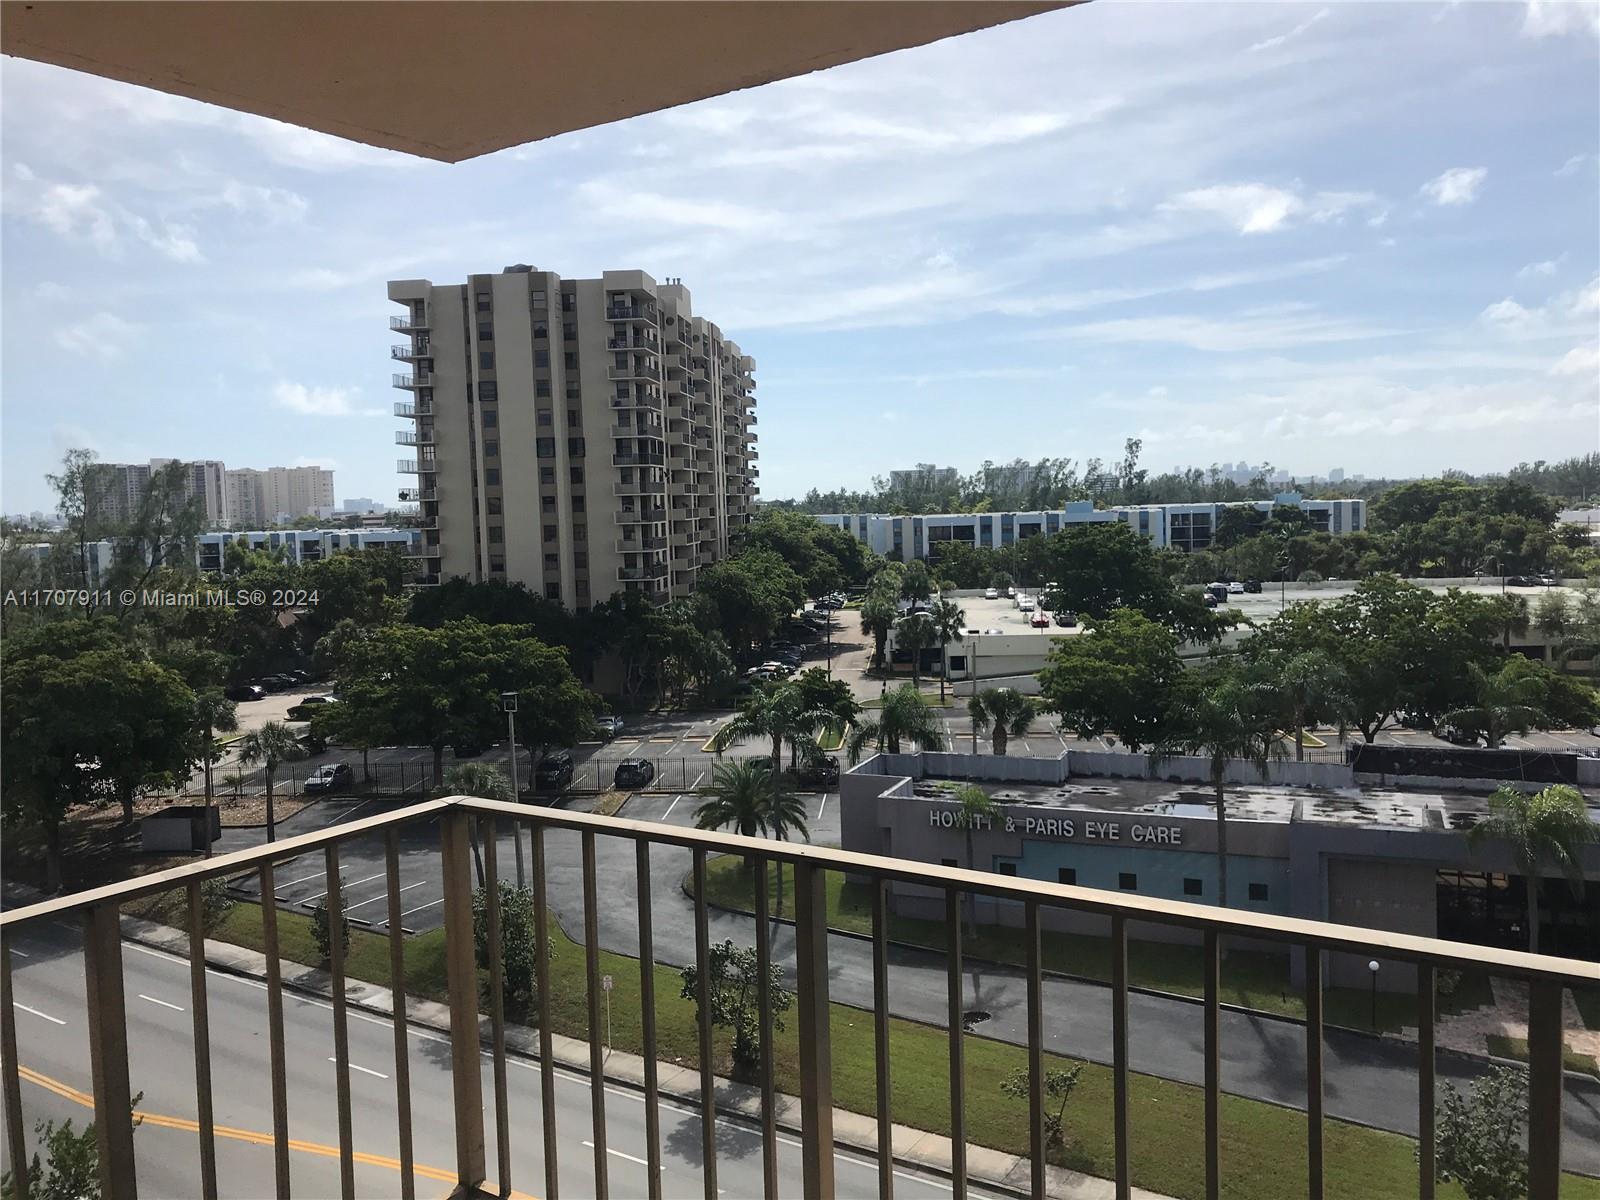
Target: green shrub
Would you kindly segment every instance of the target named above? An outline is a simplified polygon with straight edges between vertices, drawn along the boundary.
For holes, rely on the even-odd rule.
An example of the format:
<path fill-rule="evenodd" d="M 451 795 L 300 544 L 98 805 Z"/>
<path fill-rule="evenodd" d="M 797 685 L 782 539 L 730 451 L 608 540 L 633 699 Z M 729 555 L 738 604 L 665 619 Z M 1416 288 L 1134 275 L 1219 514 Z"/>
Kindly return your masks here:
<path fill-rule="evenodd" d="M 330 923 L 328 917 L 327 896 L 314 907 L 311 917 L 311 928 L 312 936 L 322 963 L 329 963 L 332 955 Z M 341 914 L 342 940 L 347 949 L 349 944 L 350 926 L 347 911 L 343 880 L 341 875 L 336 889 L 338 902 Z"/>

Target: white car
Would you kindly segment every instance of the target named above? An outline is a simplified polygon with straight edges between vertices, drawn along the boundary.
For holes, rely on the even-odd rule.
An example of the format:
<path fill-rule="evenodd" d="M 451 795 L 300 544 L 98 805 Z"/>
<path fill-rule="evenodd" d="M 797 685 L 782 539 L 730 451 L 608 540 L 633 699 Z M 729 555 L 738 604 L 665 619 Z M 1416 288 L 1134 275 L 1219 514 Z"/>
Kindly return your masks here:
<path fill-rule="evenodd" d="M 1227 586 L 1227 590 L 1230 595 L 1244 594 L 1245 590 L 1243 583 L 1238 581 L 1232 581 Z"/>
<path fill-rule="evenodd" d="M 998 599 L 999 594 L 997 588 L 991 587 L 986 589 L 983 597 L 987 600 L 993 600 Z"/>
<path fill-rule="evenodd" d="M 1032 613 L 1036 606 L 1035 599 L 1030 596 L 1022 595 L 1017 597 L 1017 606 L 1022 613 Z"/>

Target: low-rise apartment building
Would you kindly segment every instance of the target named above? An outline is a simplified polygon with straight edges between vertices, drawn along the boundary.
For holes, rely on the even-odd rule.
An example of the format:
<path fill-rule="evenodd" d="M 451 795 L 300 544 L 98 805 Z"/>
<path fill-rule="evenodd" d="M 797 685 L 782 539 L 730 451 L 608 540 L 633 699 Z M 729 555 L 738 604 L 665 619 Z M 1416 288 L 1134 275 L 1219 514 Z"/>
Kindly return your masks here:
<path fill-rule="evenodd" d="M 416 279 L 389 282 L 388 297 L 406 308 L 390 325 L 407 340 L 392 347 L 392 357 L 410 366 L 392 382 L 413 397 L 395 405 L 395 413 L 414 422 L 395 439 L 412 453 L 397 468 L 418 480 L 399 497 L 420 506 L 423 530 L 419 582 L 430 584 L 449 577 L 518 582 L 580 611 L 623 591 L 640 592 L 654 604 L 691 592 L 699 569 L 727 555 L 730 539 L 749 519 L 757 482 L 753 361 L 713 323 L 692 312 L 690 293 L 678 278 L 659 283 L 642 271 L 609 271 L 595 279 L 565 279 L 556 273 L 519 265 L 449 286 Z"/>
<path fill-rule="evenodd" d="M 1230 503 L 1180 503 L 1096 508 L 1091 501 L 1068 502 L 1061 510 L 896 516 L 877 514 L 819 514 L 817 521 L 853 534 L 874 551 L 898 562 L 925 559 L 943 542 L 958 541 L 976 547 L 992 549 L 1009 546 L 1029 536 L 1055 533 L 1074 524 L 1122 522 L 1149 539 L 1155 546 L 1186 551 L 1205 549 L 1215 540 L 1218 521 L 1225 509 L 1244 508 L 1266 515 L 1279 506 L 1294 507 L 1307 514 L 1313 528 L 1338 536 L 1366 529 L 1366 501 L 1357 499 L 1315 500 L 1290 492 L 1265 500 Z"/>

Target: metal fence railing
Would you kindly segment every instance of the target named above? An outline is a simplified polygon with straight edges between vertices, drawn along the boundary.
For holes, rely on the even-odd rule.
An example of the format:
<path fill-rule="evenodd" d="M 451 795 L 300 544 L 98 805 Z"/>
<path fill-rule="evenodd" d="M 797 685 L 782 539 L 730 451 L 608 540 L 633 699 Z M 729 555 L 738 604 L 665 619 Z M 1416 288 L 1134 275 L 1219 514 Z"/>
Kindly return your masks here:
<path fill-rule="evenodd" d="M 773 1197 L 779 1176 L 768 876 L 775 866 L 791 873 L 798 1105 L 784 1120 L 798 1124 L 801 1146 L 798 1194 L 834 1196 L 833 1073 L 826 873 L 841 872 L 872 889 L 873 1028 L 879 1192 L 890 1196 L 894 1169 L 889 1051 L 889 919 L 896 887 L 944 896 L 951 1190 L 962 1198 L 968 1185 L 962 903 L 971 892 L 1017 909 L 1025 935 L 1027 1128 L 1032 1195 L 1047 1193 L 1046 1020 L 1063 1016 L 1044 1011 L 1042 934 L 1047 914 L 1067 909 L 1109 921 L 1111 964 L 1109 1050 L 1116 1195 L 1129 1197 L 1129 923 L 1151 923 L 1189 931 L 1203 941 L 1204 1160 L 1207 1196 L 1218 1196 L 1221 1174 L 1221 938 L 1267 940 L 1302 949 L 1306 963 L 1304 1168 L 1310 1198 L 1324 1195 L 1323 959 L 1332 952 L 1408 962 L 1418 969 L 1419 1193 L 1435 1194 L 1435 979 L 1440 970 L 1487 970 L 1524 981 L 1529 989 L 1529 1197 L 1556 1200 L 1560 1186 L 1563 1088 L 1561 1015 L 1563 987 L 1595 985 L 1595 964 L 1334 924 L 1153 899 L 837 850 L 580 813 L 459 798 L 440 800 L 0 914 L 0 1078 L 6 1103 L 6 1144 L 18 1197 L 31 1195 L 11 959 L 16 937 L 71 919 L 83 928 L 88 1059 L 102 1194 L 110 1200 L 132 1200 L 139 1188 L 120 911 L 123 903 L 177 889 L 187 896 L 199 1194 L 218 1195 L 216 1088 L 269 1090 L 277 1194 L 291 1194 L 287 1043 L 277 908 L 261 906 L 267 1054 L 258 1065 L 247 1047 L 227 1046 L 227 1072 L 213 1076 L 202 914 L 205 881 L 256 872 L 263 895 L 273 895 L 276 865 L 320 866 L 327 892 L 334 1110 L 341 1195 L 355 1194 L 355 1164 L 373 1157 L 355 1150 L 340 853 L 352 840 L 383 836 L 391 915 L 387 937 L 393 983 L 394 1109 L 402 1179 L 410 1181 L 415 1165 L 408 1049 L 400 896 L 400 854 L 438 853 L 441 873 L 449 1034 L 436 1060 L 449 1070 L 455 1194 L 476 1196 L 490 1174 L 486 1121 L 492 1121 L 498 1195 L 530 1181 L 513 1177 L 513 1147 L 533 1142 L 521 1121 L 513 1144 L 507 1092 L 503 925 L 497 882 L 504 835 L 530 839 L 544 1196 L 556 1197 L 562 1166 L 584 1134 L 593 1159 L 586 1194 L 608 1196 L 607 1094 L 600 1005 L 612 979 L 600 972 L 598 840 L 633 843 L 645 1123 L 622 1154 L 646 1164 L 649 1194 L 660 1197 L 663 1153 L 652 930 L 652 849 L 685 850 L 693 877 L 699 1172 L 706 1200 L 717 1198 L 721 1127 L 714 1070 L 707 880 L 708 855 L 743 855 L 753 871 L 758 991 L 759 1114 L 763 1191 Z M 559 869 L 581 879 L 590 1120 L 559 1138 L 555 1068 L 547 842 L 561 837 Z M 379 1093 L 366 1075 L 384 1075 L 368 1060 L 358 1115 L 370 1135 Z M 485 988 L 475 950 L 474 893 L 480 886 L 487 943 Z M 628 903 L 624 881 L 608 869 L 603 900 L 608 910 Z M 169 1166 L 174 1143 L 168 1141 L 146 1167 Z M 479 1021 L 486 1010 L 489 1050 L 484 1052 Z M 493 1073 L 486 1093 L 482 1073 L 485 1056 Z"/>

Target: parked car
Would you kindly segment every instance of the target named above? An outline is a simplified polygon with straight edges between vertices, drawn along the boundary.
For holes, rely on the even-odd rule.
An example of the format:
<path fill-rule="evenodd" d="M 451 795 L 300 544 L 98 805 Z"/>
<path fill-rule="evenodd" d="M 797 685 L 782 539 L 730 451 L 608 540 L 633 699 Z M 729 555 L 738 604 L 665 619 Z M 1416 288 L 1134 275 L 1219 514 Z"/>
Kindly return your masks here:
<path fill-rule="evenodd" d="M 1074 613 L 1062 611 L 1063 612 L 1056 612 L 1053 617 L 1055 625 L 1064 628 L 1073 628 L 1077 626 L 1077 621 Z"/>
<path fill-rule="evenodd" d="M 461 759 L 474 758 L 482 754 L 487 748 L 487 744 L 473 737 L 466 737 L 452 745 L 452 749 L 455 759 Z"/>
<path fill-rule="evenodd" d="M 1448 724 L 1440 730 L 1439 736 L 1454 745 L 1471 746 L 1477 746 L 1481 740 L 1478 733 Z"/>
<path fill-rule="evenodd" d="M 341 762 L 318 767 L 305 781 L 302 789 L 307 793 L 331 793 L 349 788 L 353 783 L 353 773 L 349 764 Z"/>
<path fill-rule="evenodd" d="M 998 589 L 991 587 L 985 590 L 984 597 L 987 600 L 994 600 L 998 599 L 999 595 Z"/>
<path fill-rule="evenodd" d="M 574 775 L 574 765 L 570 752 L 563 750 L 548 753 L 535 768 L 534 777 L 534 786 L 537 791 L 548 792 L 560 791 L 570 786 Z"/>
<path fill-rule="evenodd" d="M 288 675 L 279 673 L 265 677 L 259 682 L 273 692 L 288 690 L 298 686 L 298 681 Z"/>
<path fill-rule="evenodd" d="M 1229 593 L 1229 588 L 1228 584 L 1219 581 L 1208 584 L 1205 589 L 1207 593 L 1213 596 L 1219 601 L 1225 601 Z"/>
<path fill-rule="evenodd" d="M 247 702 L 265 699 L 266 691 L 257 684 L 238 684 L 227 688 L 224 693 L 226 698 L 233 701 Z"/>
<path fill-rule="evenodd" d="M 792 672 L 800 669 L 803 661 L 801 654 L 790 651 L 781 651 L 774 653 L 771 660 L 787 668 Z"/>
<path fill-rule="evenodd" d="M 315 713 L 319 709 L 338 702 L 327 696 L 318 695 L 306 697 L 288 709 L 286 713 L 286 719 L 290 721 L 309 721 Z"/>
<path fill-rule="evenodd" d="M 1050 618 L 1048 614 L 1041 610 L 1033 613 L 1029 622 L 1032 627 L 1039 628 L 1047 628 L 1050 624 Z"/>
<path fill-rule="evenodd" d="M 1549 574 L 1542 574 L 1538 576 L 1541 585 L 1547 587 L 1559 586 L 1559 581 L 1556 576 Z"/>
<path fill-rule="evenodd" d="M 623 731 L 624 723 L 620 717 L 612 716 L 603 716 L 596 719 L 595 724 L 595 731 L 603 738 L 608 739 L 616 737 Z"/>
<path fill-rule="evenodd" d="M 1543 586 L 1541 580 L 1537 577 L 1521 575 L 1512 575 L 1505 578 L 1505 587 L 1536 587 Z"/>
<path fill-rule="evenodd" d="M 840 777 L 840 766 L 836 756 L 814 756 L 801 763 L 796 774 L 797 783 L 804 786 L 831 788 L 837 785 Z"/>
<path fill-rule="evenodd" d="M 652 780 L 655 774 L 653 764 L 647 759 L 625 759 L 618 763 L 614 773 L 614 787 L 621 789 L 631 789 L 642 788 Z"/>
<path fill-rule="evenodd" d="M 1217 608 L 1220 602 L 1214 593 L 1208 591 L 1204 593 L 1203 599 L 1207 608 Z"/>
<path fill-rule="evenodd" d="M 1262 592 L 1263 588 L 1262 582 L 1257 579 L 1250 579 L 1243 582 L 1243 590 L 1247 593 L 1257 594 Z"/>
<path fill-rule="evenodd" d="M 1244 594 L 1246 590 L 1245 585 L 1239 581 L 1230 581 L 1227 586 L 1227 591 L 1229 595 L 1235 595 Z"/>
<path fill-rule="evenodd" d="M 1036 603 L 1034 597 L 1025 595 L 1019 595 L 1016 599 L 1016 603 L 1019 610 L 1023 613 L 1031 613 L 1035 611 Z"/>
<path fill-rule="evenodd" d="M 1016 594 L 1016 589 L 1012 586 L 1005 587 L 1005 593 L 1007 598 L 1014 598 Z"/>

